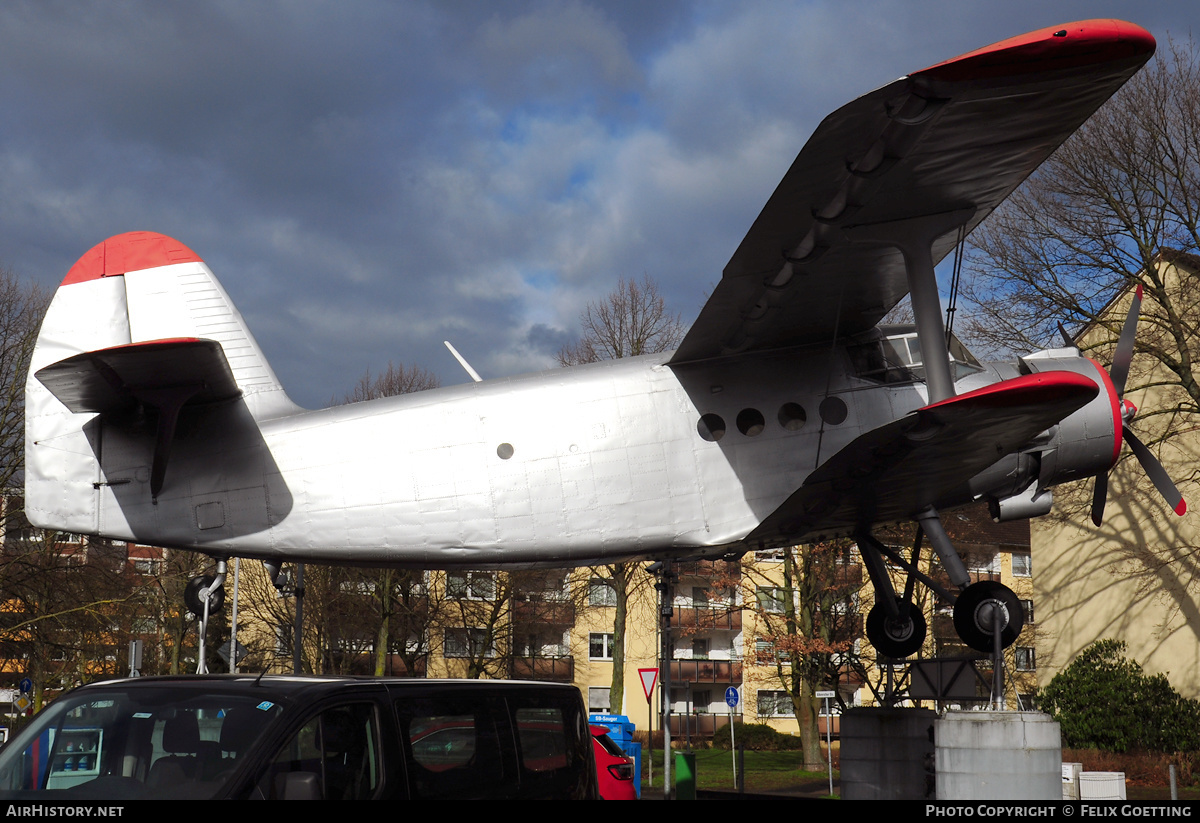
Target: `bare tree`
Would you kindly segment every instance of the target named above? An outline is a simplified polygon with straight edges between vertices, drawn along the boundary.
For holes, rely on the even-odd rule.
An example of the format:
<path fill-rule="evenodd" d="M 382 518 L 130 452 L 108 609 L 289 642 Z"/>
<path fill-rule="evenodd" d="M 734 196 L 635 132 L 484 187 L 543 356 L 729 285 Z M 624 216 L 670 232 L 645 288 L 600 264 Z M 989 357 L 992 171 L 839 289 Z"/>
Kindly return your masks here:
<path fill-rule="evenodd" d="M 22 673 L 33 681 L 35 707 L 40 708 L 46 692 L 76 686 L 100 676 L 120 674 L 119 654 L 127 637 L 121 627 L 122 617 L 136 596 L 127 577 L 124 552 L 108 542 L 30 527 L 21 514 L 19 498 L 8 498 L 14 502 L 5 518 L 5 532 L 0 558 L 0 665 L 5 671 Z"/>
<path fill-rule="evenodd" d="M 49 302 L 48 296 L 37 286 L 24 283 L 9 269 L 0 267 L 0 490 L 8 490 L 21 481 L 24 456 L 24 383 L 41 321 Z"/>
<path fill-rule="evenodd" d="M 641 281 L 621 279 L 616 290 L 602 300 L 590 303 L 580 316 L 582 335 L 577 343 L 563 347 L 556 356 L 559 365 L 566 366 L 668 351 L 677 347 L 686 332 L 678 314 L 669 313 L 656 283 L 647 274 Z"/>
<path fill-rule="evenodd" d="M 991 355 L 1058 344 L 1057 323 L 1105 332 L 1088 336 L 1089 348 L 1112 351 L 1124 313 L 1108 310 L 1111 299 L 1122 291 L 1140 283 L 1147 291 L 1136 348 L 1164 369 L 1175 389 L 1169 413 L 1200 413 L 1200 379 L 1195 366 L 1197 333 L 1200 329 L 1200 176 L 1200 65 L 1194 41 L 1174 42 L 1103 107 L 971 236 L 970 277 L 964 288 L 972 314 L 963 332 L 980 352 Z M 1129 389 L 1140 389 L 1135 372 Z"/>
<path fill-rule="evenodd" d="M 360 605 L 365 596 L 373 603 L 373 625 L 368 633 L 366 625 L 355 630 L 359 636 L 373 635 L 374 675 L 399 674 L 389 665 L 393 654 L 398 654 L 402 662 L 403 673 L 411 677 L 423 672 L 429 651 L 429 636 L 435 616 L 425 586 L 425 573 L 420 570 L 400 570 L 385 569 L 369 572 L 333 572 L 342 589 L 359 594 Z M 440 386 L 438 377 L 417 364 L 407 365 L 390 361 L 384 373 L 373 377 L 369 370 L 362 375 L 352 391 L 344 396 L 343 403 L 348 404 L 436 388 Z M 352 632 L 347 624 L 346 632 Z"/>
<path fill-rule="evenodd" d="M 354 389 L 345 395 L 342 402 L 346 404 L 426 390 L 440 387 L 440 382 L 436 375 L 417 365 L 406 366 L 402 363 L 397 364 L 389 361 L 388 367 L 383 373 L 373 377 L 369 369 L 360 377 Z"/>
<path fill-rule="evenodd" d="M 590 303 L 580 315 L 581 337 L 578 342 L 563 347 L 555 357 L 559 365 L 565 367 L 603 360 L 616 359 L 670 351 L 679 345 L 686 331 L 678 314 L 669 313 L 656 282 L 645 274 L 642 281 L 621 279 L 616 289 L 602 300 Z M 592 576 L 610 587 L 613 592 L 614 622 L 613 674 L 610 689 L 610 705 L 619 712 L 623 704 L 625 667 L 624 651 L 628 605 L 636 586 L 648 585 L 648 576 L 635 573 L 640 565 L 632 563 L 617 563 L 590 568 Z"/>

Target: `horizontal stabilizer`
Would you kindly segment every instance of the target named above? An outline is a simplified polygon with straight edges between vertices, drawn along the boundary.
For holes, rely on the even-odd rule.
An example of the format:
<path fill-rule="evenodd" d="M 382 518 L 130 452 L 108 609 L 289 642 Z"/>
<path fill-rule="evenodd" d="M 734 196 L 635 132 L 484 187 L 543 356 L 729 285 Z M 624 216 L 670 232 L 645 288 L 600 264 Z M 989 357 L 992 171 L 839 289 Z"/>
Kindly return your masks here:
<path fill-rule="evenodd" d="M 924 407 L 855 439 L 811 474 L 797 491 L 750 534 L 746 542 L 776 546 L 798 541 L 818 525 L 831 534 L 844 534 L 871 523 L 905 520 L 957 488 L 1001 458 L 1022 449 L 1032 438 L 1088 403 L 1099 393 L 1099 386 L 1086 376 L 1064 371 L 1051 371 L 1007 380 Z"/>
<path fill-rule="evenodd" d="M 187 401 L 189 405 L 232 399 L 241 395 L 219 341 L 193 338 L 157 340 L 119 346 L 78 354 L 37 370 L 35 377 L 55 396 L 74 413 L 109 413 L 132 408 L 142 397 L 142 393 L 186 387 L 194 389 Z"/>
<path fill-rule="evenodd" d="M 77 413 L 112 413 L 133 409 L 139 402 L 155 408 L 158 412 L 151 477 L 151 494 L 156 499 L 163 486 L 176 426 L 182 408 L 238 398 L 241 393 L 220 343 L 195 337 L 141 342 L 81 353 L 44 367 L 35 373 L 36 378 L 71 411 Z"/>

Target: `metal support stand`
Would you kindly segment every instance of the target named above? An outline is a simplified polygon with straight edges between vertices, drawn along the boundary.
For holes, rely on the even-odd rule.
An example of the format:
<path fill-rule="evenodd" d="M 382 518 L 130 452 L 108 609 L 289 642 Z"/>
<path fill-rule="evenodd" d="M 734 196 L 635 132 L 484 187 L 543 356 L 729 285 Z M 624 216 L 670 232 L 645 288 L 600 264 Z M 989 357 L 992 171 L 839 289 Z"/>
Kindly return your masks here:
<path fill-rule="evenodd" d="M 1001 635 L 1003 626 L 998 613 L 1001 605 L 993 602 L 991 609 L 991 624 L 993 643 L 993 679 L 992 698 L 993 710 L 1005 710 L 1004 699 L 1004 669 L 1003 648 Z"/>
<path fill-rule="evenodd" d="M 293 674 L 302 674 L 302 639 L 304 584 L 304 564 L 300 562 L 297 566 L 297 573 L 295 589 L 296 606 L 294 626 L 293 653 Z"/>
<path fill-rule="evenodd" d="M 206 658 L 206 634 L 210 616 L 211 595 L 222 586 L 226 578 L 228 566 L 226 560 L 219 560 L 217 566 L 217 573 L 212 583 L 200 590 L 199 598 L 203 605 L 203 610 L 200 621 L 199 628 L 198 658 L 196 674 L 208 674 Z"/>
<path fill-rule="evenodd" d="M 656 572 L 656 586 L 660 595 L 660 683 L 662 724 L 664 743 L 663 778 L 663 799 L 672 800 L 671 730 L 670 725 L 671 703 L 671 661 L 673 657 L 673 639 L 671 633 L 671 618 L 673 611 L 674 587 L 675 577 L 670 560 L 663 560 Z"/>

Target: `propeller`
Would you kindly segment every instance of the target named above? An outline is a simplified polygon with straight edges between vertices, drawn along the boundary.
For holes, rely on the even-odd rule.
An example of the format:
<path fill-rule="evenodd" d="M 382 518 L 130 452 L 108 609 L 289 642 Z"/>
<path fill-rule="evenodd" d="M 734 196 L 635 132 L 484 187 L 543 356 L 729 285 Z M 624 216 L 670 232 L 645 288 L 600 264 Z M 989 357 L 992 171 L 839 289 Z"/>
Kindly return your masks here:
<path fill-rule="evenodd" d="M 1136 405 L 1123 398 L 1132 360 L 1138 320 L 1144 288 L 1139 284 L 1118 341 L 1109 375 L 1120 404 L 1122 421 L 1121 433 L 1136 458 L 1160 494 L 1179 516 L 1186 512 L 1186 502 L 1159 461 L 1135 435 L 1130 426 L 1137 412 Z M 1107 494 L 1108 472 L 1096 476 L 1091 512 L 1092 522 L 1097 526 L 1101 526 Z"/>

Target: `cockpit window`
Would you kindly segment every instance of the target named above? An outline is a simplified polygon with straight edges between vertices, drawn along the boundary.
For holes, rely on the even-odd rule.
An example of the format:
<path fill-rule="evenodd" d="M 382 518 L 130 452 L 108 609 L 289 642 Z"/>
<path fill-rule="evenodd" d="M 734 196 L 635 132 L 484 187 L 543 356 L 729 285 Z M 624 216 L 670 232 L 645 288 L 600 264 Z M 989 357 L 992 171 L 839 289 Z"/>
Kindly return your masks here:
<path fill-rule="evenodd" d="M 847 347 L 854 372 L 860 378 L 882 383 L 904 383 L 924 380 L 923 355 L 915 326 L 882 326 L 873 330 L 863 339 Z M 976 359 L 956 337 L 951 335 L 949 349 L 952 377 L 956 381 L 969 374 L 980 371 L 982 367 Z"/>

